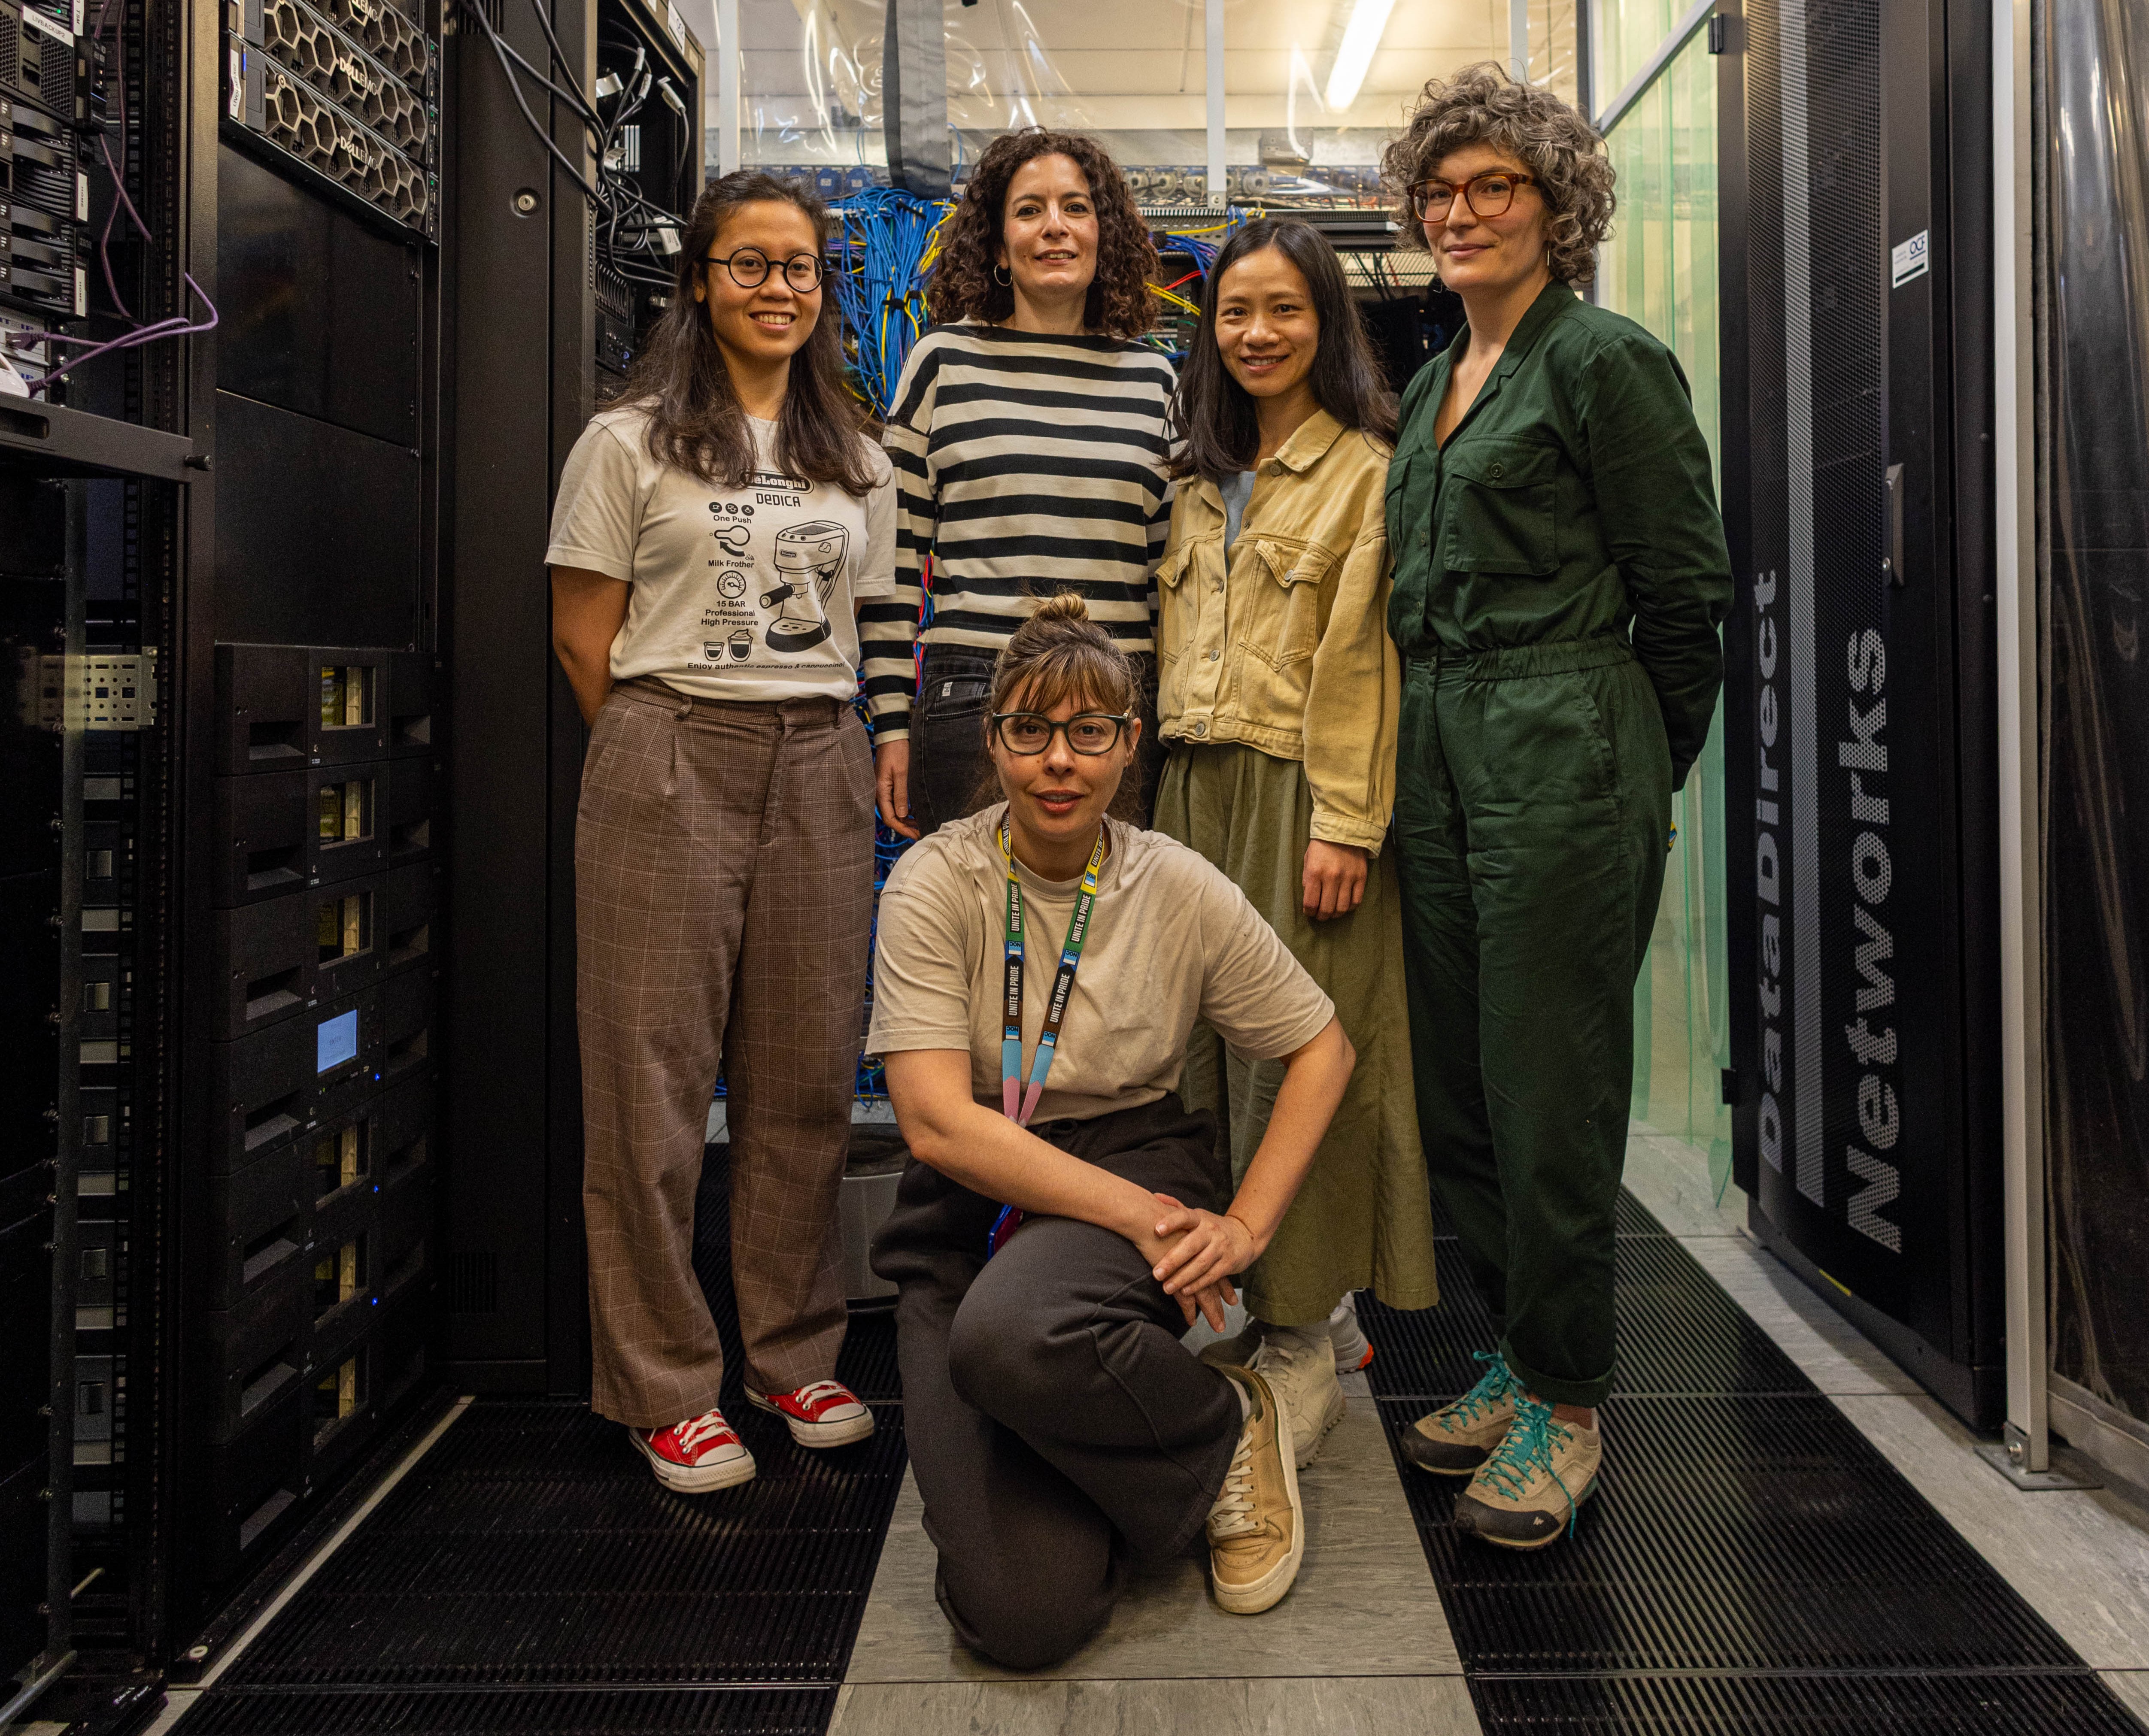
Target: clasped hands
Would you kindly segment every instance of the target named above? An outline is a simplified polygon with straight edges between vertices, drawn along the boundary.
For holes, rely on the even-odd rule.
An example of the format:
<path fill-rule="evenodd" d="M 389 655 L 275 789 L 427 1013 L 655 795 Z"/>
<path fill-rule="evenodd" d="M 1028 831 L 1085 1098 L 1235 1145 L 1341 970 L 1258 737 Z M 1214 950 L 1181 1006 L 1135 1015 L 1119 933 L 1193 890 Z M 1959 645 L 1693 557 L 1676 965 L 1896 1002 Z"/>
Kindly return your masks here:
<path fill-rule="evenodd" d="M 1225 1326 L 1224 1306 L 1238 1300 L 1231 1277 L 1249 1267 L 1261 1251 L 1251 1230 L 1240 1218 L 1187 1207 L 1168 1194 L 1151 1195 L 1161 1211 L 1146 1234 L 1133 1237 L 1167 1295 L 1175 1298 L 1190 1327 L 1198 1313 L 1220 1333 Z"/>

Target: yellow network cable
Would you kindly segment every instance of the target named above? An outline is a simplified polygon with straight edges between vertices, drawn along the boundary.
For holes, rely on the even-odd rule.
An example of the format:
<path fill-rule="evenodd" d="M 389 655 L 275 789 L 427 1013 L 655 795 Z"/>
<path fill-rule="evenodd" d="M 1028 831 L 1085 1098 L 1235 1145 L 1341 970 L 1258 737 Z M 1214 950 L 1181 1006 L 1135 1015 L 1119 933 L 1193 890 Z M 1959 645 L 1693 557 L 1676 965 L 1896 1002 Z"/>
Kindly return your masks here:
<path fill-rule="evenodd" d="M 1197 315 L 1201 312 L 1198 305 L 1169 289 L 1151 284 L 1145 285 L 1152 293 L 1163 299 Z"/>

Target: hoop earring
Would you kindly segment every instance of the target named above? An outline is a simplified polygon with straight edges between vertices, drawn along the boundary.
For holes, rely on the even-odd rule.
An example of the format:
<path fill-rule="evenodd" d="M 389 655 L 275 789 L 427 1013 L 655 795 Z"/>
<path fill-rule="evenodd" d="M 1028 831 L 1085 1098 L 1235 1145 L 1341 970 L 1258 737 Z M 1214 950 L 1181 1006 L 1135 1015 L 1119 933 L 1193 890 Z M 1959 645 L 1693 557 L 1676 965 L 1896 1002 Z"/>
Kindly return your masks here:
<path fill-rule="evenodd" d="M 1011 288 L 1011 276 L 1005 267 L 997 264 L 991 269 L 991 273 L 994 281 L 1001 287 Z"/>

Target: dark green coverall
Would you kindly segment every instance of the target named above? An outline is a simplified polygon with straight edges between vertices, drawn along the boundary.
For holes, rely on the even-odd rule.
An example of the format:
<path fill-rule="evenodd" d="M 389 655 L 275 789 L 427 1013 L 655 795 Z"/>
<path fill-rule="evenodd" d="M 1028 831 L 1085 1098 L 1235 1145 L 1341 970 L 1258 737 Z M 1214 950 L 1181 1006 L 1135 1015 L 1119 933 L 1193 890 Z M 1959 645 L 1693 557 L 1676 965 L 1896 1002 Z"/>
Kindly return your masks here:
<path fill-rule="evenodd" d="M 1444 450 L 1433 426 L 1467 330 L 1407 390 L 1385 505 L 1396 569 L 1389 626 L 1405 661 L 1394 832 L 1402 883 L 1416 1096 L 1436 1200 L 1497 1320 L 1512 1374 L 1545 1400 L 1590 1406 L 1603 1400 L 1613 1381 L 1614 1205 L 1623 1164 L 1631 1084 L 1633 987 L 1658 907 L 1673 797 L 1703 746 L 1722 678 L 1719 628 L 1733 585 L 1706 447 L 1678 363 L 1656 338 L 1553 281 L 1532 306 Z"/>

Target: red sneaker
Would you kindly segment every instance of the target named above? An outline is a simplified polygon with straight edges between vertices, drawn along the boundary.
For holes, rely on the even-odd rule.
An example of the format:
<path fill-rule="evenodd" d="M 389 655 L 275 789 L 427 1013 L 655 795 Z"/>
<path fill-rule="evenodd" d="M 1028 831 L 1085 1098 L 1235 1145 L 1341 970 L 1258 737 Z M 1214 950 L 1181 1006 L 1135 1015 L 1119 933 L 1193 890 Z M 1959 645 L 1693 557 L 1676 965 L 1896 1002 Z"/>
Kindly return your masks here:
<path fill-rule="evenodd" d="M 820 1449 L 851 1443 L 872 1436 L 875 1425 L 870 1411 L 845 1386 L 832 1379 L 815 1381 L 790 1391 L 764 1395 L 747 1388 L 747 1396 L 756 1407 L 784 1416 L 793 1440 L 805 1447 Z"/>
<path fill-rule="evenodd" d="M 757 1475 L 752 1456 L 719 1411 L 713 1408 L 699 1416 L 664 1428 L 647 1430 L 629 1427 L 628 1432 L 636 1447 L 649 1461 L 660 1483 L 678 1492 L 704 1492 L 744 1482 Z"/>

